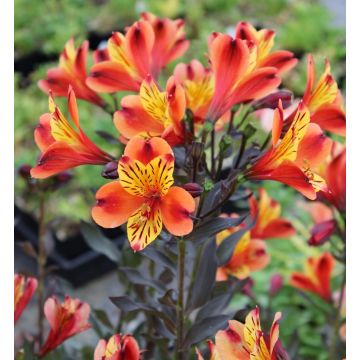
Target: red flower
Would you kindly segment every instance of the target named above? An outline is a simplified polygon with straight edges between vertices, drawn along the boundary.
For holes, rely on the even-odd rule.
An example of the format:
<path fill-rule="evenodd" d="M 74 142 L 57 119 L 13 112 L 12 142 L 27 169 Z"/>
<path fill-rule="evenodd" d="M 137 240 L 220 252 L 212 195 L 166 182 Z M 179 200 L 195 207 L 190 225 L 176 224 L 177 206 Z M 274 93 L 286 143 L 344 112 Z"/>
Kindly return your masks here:
<path fill-rule="evenodd" d="M 177 84 L 173 76 L 167 82 L 166 91 L 162 92 L 150 76 L 142 82 L 139 95 L 132 95 L 126 96 L 121 100 L 122 110 L 117 111 L 114 115 L 114 123 L 117 129 L 125 139 L 130 139 L 137 135 L 142 135 L 146 137 L 161 136 L 171 145 L 178 145 L 184 141 L 184 130 L 182 121 L 185 113 L 185 95 L 182 86 Z"/>
<path fill-rule="evenodd" d="M 239 22 L 236 27 L 236 33 L 235 37 L 254 43 L 257 47 L 256 60 L 257 67 L 275 67 L 278 69 L 278 73 L 282 73 L 290 70 L 296 65 L 298 60 L 295 58 L 293 53 L 289 51 L 281 50 L 270 52 L 274 45 L 275 31 L 267 29 L 256 30 L 249 22 Z"/>
<path fill-rule="evenodd" d="M 15 273 L 14 286 L 14 323 L 16 323 L 25 308 L 36 290 L 38 283 L 36 278 L 30 277 L 26 277 Z"/>
<path fill-rule="evenodd" d="M 108 48 L 109 60 L 98 63 L 93 66 L 89 77 L 86 82 L 91 88 L 99 92 L 109 93 L 119 91 L 139 91 L 142 82 L 149 73 L 155 79 L 158 77 L 160 70 L 170 62 L 182 55 L 187 49 L 189 44 L 185 37 L 183 29 L 185 23 L 181 20 L 161 19 L 149 13 L 144 13 L 141 20 L 135 23 L 128 28 L 125 35 L 118 32 L 113 33 L 112 37 L 108 40 Z"/>
<path fill-rule="evenodd" d="M 215 345 L 210 340 L 208 344 L 210 351 L 210 360 L 247 360 L 251 359 L 258 360 L 263 360 L 288 359 L 286 352 L 283 349 L 279 337 L 279 321 L 281 317 L 281 312 L 276 313 L 271 327 L 270 334 L 265 334 L 261 328 L 260 319 L 260 312 L 258 306 L 247 315 L 244 324 L 234 320 L 229 320 L 229 325 L 227 329 L 218 331 L 215 336 Z M 205 359 L 197 349 L 198 360 Z"/>
<path fill-rule="evenodd" d="M 40 358 L 44 356 L 64 342 L 64 341 L 73 336 L 90 328 L 92 326 L 88 323 L 90 312 L 90 308 L 88 304 L 80 301 L 79 299 L 73 299 L 66 295 L 64 302 L 61 305 L 55 297 L 48 298 L 44 306 L 44 312 L 50 326 L 50 330 L 46 342 L 42 347 L 39 354 Z"/>
<path fill-rule="evenodd" d="M 104 165 L 113 159 L 110 156 L 95 145 L 85 134 L 80 126 L 76 101 L 75 94 L 70 86 L 68 94 L 68 106 L 73 125 L 68 121 L 55 103 L 51 94 L 49 98 L 49 107 L 50 113 L 45 114 L 40 117 L 40 122 L 34 133 L 35 141 L 42 153 L 37 165 L 31 171 L 31 175 L 35 178 L 46 178 L 71 168 L 85 164 Z"/>
<path fill-rule="evenodd" d="M 236 104 L 250 101 L 261 98 L 267 95 L 277 88 L 281 81 L 277 75 L 279 70 L 274 67 L 265 67 L 257 68 L 255 59 L 258 48 L 255 43 L 237 38 L 233 38 L 228 35 L 214 33 L 209 39 L 209 57 L 214 77 L 214 94 L 208 111 L 207 118 L 216 121 Z"/>
<path fill-rule="evenodd" d="M 87 69 L 86 71 L 87 63 L 87 56 L 89 44 L 88 41 L 84 41 L 82 45 L 77 49 L 75 48 L 73 39 L 70 39 L 66 44 L 64 49 L 60 56 L 59 67 L 48 70 L 46 80 L 40 80 L 38 84 L 43 91 L 47 93 L 51 90 L 54 96 L 64 97 L 68 96 L 68 89 L 70 85 L 76 93 L 78 98 L 88 101 L 100 106 L 104 105 L 104 102 L 100 96 L 86 85 Z"/>
<path fill-rule="evenodd" d="M 312 171 L 312 168 L 320 163 L 326 158 L 330 151 L 331 143 L 330 139 L 325 137 L 318 125 L 314 124 L 309 124 L 310 120 L 310 115 L 308 109 L 301 103 L 296 113 L 294 120 L 282 139 L 280 137 L 283 124 L 283 109 L 279 101 L 279 108 L 275 110 L 274 114 L 272 134 L 272 147 L 254 163 L 245 173 L 246 177 L 253 180 L 272 180 L 279 181 L 293 187 L 307 197 L 313 200 L 316 198 L 316 192 L 326 189 L 325 181 L 317 174 Z"/>
<path fill-rule="evenodd" d="M 107 341 L 103 339 L 99 341 L 94 354 L 94 360 L 140 360 L 140 351 L 139 346 L 136 340 L 130 335 L 115 334 Z"/>
<path fill-rule="evenodd" d="M 254 219 L 257 215 L 257 219 L 255 225 L 251 230 L 251 237 L 259 239 L 278 238 L 286 238 L 295 234 L 295 230 L 289 221 L 280 217 L 281 209 L 280 204 L 269 196 L 265 190 L 262 187 L 259 191 L 259 201 L 256 201 L 255 197 L 252 196 L 249 201 L 251 213 Z"/>
<path fill-rule="evenodd" d="M 96 195 L 97 204 L 92 211 L 92 216 L 96 223 L 106 228 L 113 228 L 127 222 L 127 232 L 130 245 L 134 251 L 140 251 L 152 242 L 160 233 L 164 225 L 168 232 L 177 236 L 185 235 L 191 232 L 193 228 L 193 223 L 190 215 L 195 211 L 195 202 L 192 196 L 182 188 L 173 185 L 174 158 L 172 150 L 166 141 L 156 137 L 147 140 L 138 136 L 132 138 L 128 143 L 122 157 L 119 162 L 119 181 L 114 181 L 101 187 Z"/>
<path fill-rule="evenodd" d="M 293 273 L 290 279 L 290 284 L 295 287 L 304 291 L 308 291 L 316 294 L 322 298 L 327 301 L 331 301 L 332 294 L 331 291 L 331 278 L 333 269 L 335 264 L 335 260 L 333 258 L 330 253 L 326 252 L 316 258 L 312 257 L 308 258 L 305 267 L 305 273 L 301 273 L 297 272 Z"/>

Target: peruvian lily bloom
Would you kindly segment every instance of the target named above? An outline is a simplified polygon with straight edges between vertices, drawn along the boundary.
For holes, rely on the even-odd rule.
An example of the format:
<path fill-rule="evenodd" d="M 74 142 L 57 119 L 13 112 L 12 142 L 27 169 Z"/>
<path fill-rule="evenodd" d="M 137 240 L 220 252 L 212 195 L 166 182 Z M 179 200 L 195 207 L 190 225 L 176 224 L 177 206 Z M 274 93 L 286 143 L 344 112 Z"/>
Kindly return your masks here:
<path fill-rule="evenodd" d="M 249 168 L 245 172 L 245 177 L 254 180 L 271 180 L 278 181 L 293 187 L 309 199 L 314 200 L 318 191 L 322 190 L 326 190 L 326 183 L 319 175 L 314 173 L 312 169 L 323 161 L 327 156 L 331 149 L 331 140 L 326 137 L 317 124 L 310 124 L 310 117 L 309 110 L 301 103 L 300 103 L 293 122 L 280 141 L 280 137 L 283 125 L 283 110 L 280 101 L 279 106 L 274 112 L 272 135 L 272 144 L 269 150 L 263 155 Z"/>
<path fill-rule="evenodd" d="M 25 308 L 36 290 L 38 283 L 36 278 L 30 277 L 26 277 L 15 273 L 14 284 L 14 323 L 16 323 Z"/>
<path fill-rule="evenodd" d="M 64 49 L 60 56 L 59 67 L 48 70 L 46 79 L 40 80 L 38 84 L 43 91 L 47 93 L 51 90 L 54 96 L 65 97 L 68 95 L 68 89 L 71 85 L 76 93 L 78 98 L 85 100 L 100 106 L 104 106 L 104 102 L 100 96 L 86 85 L 87 72 L 86 71 L 89 42 L 85 40 L 82 45 L 76 50 L 73 39 L 70 39 L 66 44 Z"/>
<path fill-rule="evenodd" d="M 239 279 L 245 279 L 253 272 L 261 270 L 268 265 L 270 258 L 266 251 L 266 245 L 263 241 L 255 239 L 251 239 L 250 231 L 248 231 L 240 238 L 228 263 L 218 268 L 216 278 L 219 282 L 227 279 L 229 275 L 233 276 Z M 224 239 L 242 228 L 242 223 L 241 225 L 224 230 L 217 234 L 216 240 L 218 247 Z M 236 214 L 232 214 L 228 217 L 239 217 Z M 221 215 L 225 217 L 226 215 Z"/>
<path fill-rule="evenodd" d="M 279 321 L 281 317 L 281 312 L 276 313 L 271 327 L 270 334 L 264 333 L 261 327 L 260 320 L 260 312 L 258 306 L 247 315 L 244 324 L 235 320 L 230 320 L 229 325 L 227 329 L 218 331 L 215 336 L 215 345 L 211 343 L 211 359 L 218 360 L 247 360 L 251 359 L 262 360 L 289 359 L 279 339 Z M 202 360 L 203 358 L 198 350 L 198 360 Z"/>
<path fill-rule="evenodd" d="M 144 13 L 141 20 L 135 23 L 128 28 L 125 35 L 118 32 L 113 33 L 108 42 L 108 48 L 109 60 L 94 65 L 91 69 L 91 73 L 87 80 L 87 84 L 96 91 L 101 92 L 108 93 L 120 91 L 139 91 L 142 82 L 149 73 L 152 77 L 157 78 L 161 69 L 180 56 L 187 50 L 189 43 L 185 38 L 183 28 L 185 23 L 181 20 L 160 19 L 149 13 Z"/>
<path fill-rule="evenodd" d="M 251 230 L 251 237 L 259 239 L 278 238 L 286 238 L 295 234 L 295 229 L 289 221 L 280 217 L 281 207 L 279 203 L 268 195 L 265 189 L 261 188 L 259 191 L 259 199 L 258 201 L 252 196 L 249 201 L 250 205 L 250 210 L 254 219 L 257 215 L 257 219 L 255 225 Z"/>
<path fill-rule="evenodd" d="M 290 70 L 296 65 L 298 60 L 295 58 L 293 52 L 282 50 L 271 52 L 274 45 L 275 32 L 273 30 L 267 29 L 256 30 L 249 22 L 239 22 L 236 27 L 235 36 L 237 38 L 255 43 L 257 49 L 256 58 L 256 67 L 277 67 L 279 74 Z"/>
<path fill-rule="evenodd" d="M 99 341 L 95 350 L 94 356 L 94 360 L 113 360 L 117 359 L 120 360 L 140 360 L 140 351 L 139 346 L 137 342 L 131 335 L 127 335 L 115 334 L 107 341 L 103 339 Z"/>
<path fill-rule="evenodd" d="M 339 154 L 334 155 L 327 166 L 324 172 L 324 177 L 327 183 L 328 191 L 322 193 L 323 196 L 341 212 L 345 211 L 346 207 L 346 148 L 344 147 Z"/>
<path fill-rule="evenodd" d="M 64 341 L 73 336 L 90 328 L 91 326 L 88 322 L 90 314 L 90 306 L 86 303 L 82 302 L 78 299 L 73 299 L 68 296 L 66 296 L 63 303 L 59 303 L 56 297 L 51 297 L 45 301 L 44 312 L 50 326 L 50 330 L 46 342 L 42 347 L 39 354 L 40 358 L 44 356 L 64 342 Z"/>
<path fill-rule="evenodd" d="M 202 123 L 206 117 L 214 92 L 214 78 L 210 68 L 205 68 L 197 59 L 192 59 L 189 64 L 181 63 L 177 64 L 174 71 L 174 75 L 177 81 L 183 85 L 185 91 L 186 101 L 186 107 L 191 110 L 194 117 L 194 123 Z"/>
<path fill-rule="evenodd" d="M 121 102 L 122 109 L 114 113 L 114 123 L 122 138 L 129 139 L 137 135 L 141 135 L 147 137 L 161 136 L 171 145 L 176 145 L 183 143 L 185 134 L 182 120 L 184 116 L 186 103 L 184 90 L 181 85 L 177 84 L 173 76 L 169 78 L 165 91 L 161 91 L 150 75 L 141 84 L 139 95 L 133 95 L 125 96 Z"/>
<path fill-rule="evenodd" d="M 307 83 L 305 92 L 302 100 L 305 106 L 307 106 L 310 112 L 311 118 L 311 122 L 318 124 L 322 129 L 339 135 L 346 136 L 346 118 L 342 98 L 336 82 L 330 72 L 330 64 L 327 60 L 325 63 L 325 69 L 315 85 L 315 69 L 314 60 L 311 54 L 309 54 L 307 60 Z M 291 121 L 294 117 L 290 116 L 287 122 Z"/>
<path fill-rule="evenodd" d="M 194 227 L 190 215 L 195 211 L 195 201 L 191 195 L 182 188 L 173 185 L 174 158 L 172 150 L 166 141 L 160 138 L 145 139 L 138 136 L 132 138 L 125 147 L 124 154 L 120 160 L 118 169 L 119 180 L 107 184 L 100 188 L 96 195 L 96 205 L 92 211 L 93 220 L 101 226 L 107 228 L 114 228 L 127 222 L 127 232 L 130 245 L 134 251 L 140 251 L 152 242 L 160 233 L 164 225 L 168 232 L 176 236 L 182 236 L 190 233 Z"/>
<path fill-rule="evenodd" d="M 309 211 L 315 223 L 315 224 L 310 231 L 311 235 L 310 239 L 308 240 L 308 244 L 312 246 L 318 246 L 324 244 L 336 230 L 336 222 L 334 218 L 333 219 L 333 214 L 330 208 L 324 204 L 320 202 L 316 201 L 309 204 L 308 203 Z"/>
<path fill-rule="evenodd" d="M 311 257 L 307 259 L 305 267 L 305 272 L 303 273 L 296 272 L 292 274 L 289 282 L 292 286 L 301 290 L 311 292 L 318 295 L 326 301 L 331 301 L 332 297 L 331 286 L 331 278 L 333 269 L 335 265 L 335 261 L 331 254 L 326 252 L 317 257 L 318 258 Z"/>
<path fill-rule="evenodd" d="M 209 37 L 209 58 L 212 71 L 214 75 L 214 94 L 208 110 L 207 119 L 216 121 L 236 104 L 252 101 L 266 96 L 277 88 L 281 81 L 277 75 L 279 70 L 274 67 L 256 67 L 256 55 L 257 49 L 255 43 L 237 38 L 233 39 L 230 35 L 215 33 Z"/>
<path fill-rule="evenodd" d="M 36 166 L 31 171 L 31 177 L 42 179 L 56 174 L 77 166 L 86 164 L 103 165 L 112 160 L 111 156 L 100 149 L 87 137 L 81 128 L 80 125 L 75 94 L 70 86 L 68 94 L 68 106 L 72 124 L 66 119 L 58 107 L 54 102 L 52 95 L 49 96 L 49 107 L 50 113 L 44 114 L 40 117 L 40 122 L 35 130 L 34 135 L 35 141 L 41 152 L 41 155 Z"/>

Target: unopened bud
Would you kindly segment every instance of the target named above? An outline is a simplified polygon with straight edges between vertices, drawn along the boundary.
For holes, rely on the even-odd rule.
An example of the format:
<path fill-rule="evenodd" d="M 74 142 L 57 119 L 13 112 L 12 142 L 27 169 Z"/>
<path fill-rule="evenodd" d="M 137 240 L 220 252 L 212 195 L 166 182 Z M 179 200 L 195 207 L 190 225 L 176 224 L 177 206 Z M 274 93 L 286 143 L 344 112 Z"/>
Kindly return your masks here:
<path fill-rule="evenodd" d="M 209 179 L 206 179 L 204 183 L 204 190 L 205 192 L 209 192 L 212 188 L 213 190 L 214 185 L 213 181 Z"/>
<path fill-rule="evenodd" d="M 31 177 L 30 172 L 32 167 L 28 164 L 24 164 L 20 166 L 18 170 L 18 174 L 25 179 L 29 179 Z"/>
<path fill-rule="evenodd" d="M 325 243 L 330 237 L 334 232 L 336 228 L 336 223 L 335 221 L 331 219 L 331 220 L 324 221 L 315 225 L 311 230 L 311 236 L 309 240 L 308 239 L 308 244 L 312 246 L 319 246 Z"/>
<path fill-rule="evenodd" d="M 202 186 L 196 183 L 189 183 L 185 184 L 181 187 L 191 194 L 192 197 L 195 198 L 201 195 L 203 191 L 204 190 Z"/>
<path fill-rule="evenodd" d="M 269 295 L 272 296 L 273 296 L 280 291 L 279 290 L 283 287 L 283 277 L 279 274 L 275 274 L 271 277 L 270 282 Z"/>
<path fill-rule="evenodd" d="M 241 292 L 245 295 L 251 298 L 253 295 L 252 289 L 254 285 L 254 280 L 252 278 L 248 278 L 244 286 L 242 287 Z"/>
<path fill-rule="evenodd" d="M 213 122 L 209 121 L 206 121 L 203 126 L 203 130 L 208 133 L 209 133 L 214 129 L 214 125 Z"/>
<path fill-rule="evenodd" d="M 119 177 L 118 172 L 118 163 L 115 161 L 111 161 L 105 165 L 102 172 L 102 176 L 107 179 L 116 179 Z"/>
<path fill-rule="evenodd" d="M 204 144 L 199 142 L 193 142 L 192 145 L 191 150 L 191 154 L 192 158 L 197 160 L 201 159 L 204 149 Z"/>
<path fill-rule="evenodd" d="M 279 99 L 280 100 L 282 101 L 283 108 L 287 108 L 291 105 L 292 101 L 293 94 L 289 91 L 284 90 L 280 90 L 278 91 L 273 93 L 263 98 L 253 102 L 252 104 L 251 104 L 255 111 L 256 110 L 267 108 L 272 109 L 276 109 L 278 106 Z"/>
<path fill-rule="evenodd" d="M 232 137 L 226 134 L 221 139 L 219 145 L 221 151 L 226 151 L 224 150 L 228 149 L 232 142 Z"/>
<path fill-rule="evenodd" d="M 68 183 L 73 177 L 73 175 L 68 172 L 63 172 L 55 176 L 55 181 L 58 183 L 63 184 L 61 185 Z"/>

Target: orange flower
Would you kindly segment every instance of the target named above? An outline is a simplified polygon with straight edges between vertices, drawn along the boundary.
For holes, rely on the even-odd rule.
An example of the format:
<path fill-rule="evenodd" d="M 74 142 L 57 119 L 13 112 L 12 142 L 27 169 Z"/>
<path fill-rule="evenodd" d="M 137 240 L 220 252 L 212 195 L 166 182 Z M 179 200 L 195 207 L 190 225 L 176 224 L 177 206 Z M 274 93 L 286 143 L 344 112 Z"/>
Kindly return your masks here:
<path fill-rule="evenodd" d="M 346 148 L 344 147 L 339 154 L 334 155 L 329 163 L 326 167 L 324 175 L 327 185 L 328 191 L 322 193 L 323 196 L 341 212 L 346 210 Z"/>
<path fill-rule="evenodd" d="M 52 95 L 49 96 L 49 107 L 50 113 L 45 114 L 40 117 L 40 122 L 34 133 L 35 141 L 42 153 L 37 165 L 30 171 L 33 178 L 46 178 L 66 170 L 80 165 L 87 164 L 101 165 L 107 163 L 113 159 L 110 156 L 95 145 L 85 134 L 80 126 L 76 101 L 75 94 L 71 87 L 69 87 L 68 98 L 68 105 L 69 111 L 73 124 L 68 121 L 54 102 Z"/>
<path fill-rule="evenodd" d="M 228 263 L 218 268 L 216 278 L 219 282 L 227 279 L 229 275 L 233 276 L 239 279 L 244 279 L 249 276 L 251 272 L 258 271 L 266 267 L 270 260 L 270 258 L 266 251 L 266 243 L 260 240 L 251 239 L 250 235 L 250 231 L 248 231 L 240 238 Z M 239 226 L 227 229 L 222 231 L 216 235 L 217 246 L 227 237 L 233 233 L 241 229 L 242 225 L 241 223 Z M 239 217 L 235 214 L 227 215 L 223 214 L 222 217 Z"/>
<path fill-rule="evenodd" d="M 215 337 L 215 345 L 211 343 L 211 359 L 222 360 L 247 360 L 251 359 L 262 360 L 273 360 L 281 357 L 286 359 L 287 355 L 281 344 L 279 337 L 279 321 L 281 317 L 281 312 L 276 313 L 270 332 L 270 334 L 265 334 L 262 330 L 260 322 L 260 312 L 258 306 L 247 315 L 244 324 L 234 320 L 229 320 L 229 325 L 227 329 L 218 331 Z M 198 360 L 204 359 L 198 350 Z"/>
<path fill-rule="evenodd" d="M 216 121 L 236 104 L 250 101 L 264 97 L 277 88 L 281 81 L 277 75 L 278 69 L 274 67 L 265 67 L 257 68 L 256 65 L 257 48 L 255 43 L 237 38 L 234 39 L 228 35 L 215 33 L 209 39 L 209 57 L 214 77 L 214 94 L 208 111 L 207 118 Z"/>
<path fill-rule="evenodd" d="M 258 31 L 248 22 L 239 22 L 236 27 L 235 37 L 244 40 L 246 40 L 255 44 L 257 48 L 256 59 L 256 67 L 275 67 L 278 69 L 278 73 L 282 73 L 292 69 L 296 65 L 298 60 L 295 58 L 293 53 L 288 51 L 282 50 L 270 52 L 274 45 L 275 31 L 267 29 L 262 29 Z"/>
<path fill-rule="evenodd" d="M 331 235 L 335 232 L 336 228 L 336 222 L 333 216 L 332 210 L 324 204 L 320 202 L 316 201 L 306 205 L 315 223 L 311 230 L 311 236 L 309 240 L 308 239 L 308 244 L 312 246 L 317 246 L 321 245 L 327 241 Z"/>
<path fill-rule="evenodd" d="M 64 49 L 60 56 L 59 67 L 48 70 L 46 80 L 40 80 L 38 84 L 43 91 L 47 93 L 51 90 L 54 96 L 65 97 L 68 95 L 68 89 L 71 85 L 79 98 L 93 103 L 100 106 L 104 106 L 104 102 L 100 96 L 86 85 L 87 69 L 86 71 L 87 63 L 87 57 L 89 42 L 84 40 L 83 44 L 77 49 L 75 48 L 73 39 L 70 39 L 66 44 Z"/>
<path fill-rule="evenodd" d="M 205 68 L 198 60 L 194 59 L 188 64 L 180 63 L 175 67 L 174 74 L 177 81 L 183 85 L 186 97 L 186 106 L 193 114 L 195 123 L 199 122 L 203 122 L 207 114 L 214 92 L 214 78 L 210 68 Z"/>
<path fill-rule="evenodd" d="M 256 201 L 255 197 L 251 197 L 249 201 L 250 205 L 250 210 L 254 219 L 257 215 L 257 220 L 254 227 L 251 230 L 251 237 L 259 239 L 278 238 L 286 238 L 295 234 L 295 230 L 289 221 L 280 217 L 281 209 L 280 204 L 269 196 L 265 190 L 262 187 L 259 191 L 259 202 Z"/>
<path fill-rule="evenodd" d="M 183 142 L 184 138 L 184 131 L 182 122 L 185 112 L 186 101 L 184 91 L 181 85 L 176 84 L 174 77 L 170 77 L 167 83 L 166 91 L 162 92 L 151 77 L 146 77 L 146 79 L 142 82 L 139 95 L 133 95 L 125 96 L 121 102 L 122 110 L 117 111 L 114 115 L 114 124 L 123 137 L 130 139 L 137 135 L 142 135 L 148 137 L 161 136 L 172 145 L 177 145 Z"/>
<path fill-rule="evenodd" d="M 90 312 L 90 308 L 88 304 L 80 301 L 79 299 L 73 299 L 66 295 L 64 302 L 61 305 L 55 297 L 48 298 L 44 306 L 44 312 L 50 326 L 50 330 L 46 342 L 41 349 L 39 354 L 40 358 L 44 356 L 64 342 L 64 341 L 73 336 L 90 328 L 92 326 L 88 323 Z"/>
<path fill-rule="evenodd" d="M 314 60 L 311 54 L 309 54 L 307 60 L 307 83 L 305 92 L 302 100 L 305 106 L 307 106 L 310 112 L 311 118 L 311 122 L 318 124 L 322 129 L 339 135 L 346 136 L 346 117 L 340 91 L 339 90 L 336 82 L 330 72 L 330 63 L 325 60 L 325 69 L 315 86 L 315 69 Z M 291 114 L 287 120 L 287 124 L 292 121 L 294 114 Z"/>
<path fill-rule="evenodd" d="M 335 262 L 333 258 L 330 253 L 326 252 L 315 258 L 311 257 L 307 259 L 305 267 L 305 273 L 301 273 L 297 272 L 293 273 L 290 279 L 290 284 L 295 287 L 304 291 L 308 291 L 316 294 L 322 298 L 327 301 L 331 301 L 332 296 L 331 289 L 331 277 Z"/>
<path fill-rule="evenodd" d="M 119 91 L 139 91 L 142 82 L 149 73 L 152 77 L 157 78 L 161 69 L 184 53 L 187 49 L 189 44 L 185 37 L 183 28 L 185 23 L 181 20 L 161 19 L 149 13 L 144 13 L 141 20 L 136 22 L 128 28 L 125 35 L 118 32 L 113 33 L 108 42 L 108 46 L 109 60 L 94 65 L 91 70 L 87 83 L 94 91 L 109 93 Z"/>
<path fill-rule="evenodd" d="M 14 284 L 14 323 L 16 323 L 25 308 L 36 290 L 38 283 L 36 278 L 30 277 L 26 277 L 15 273 Z"/>
<path fill-rule="evenodd" d="M 325 181 L 317 174 L 310 169 L 316 166 L 327 157 L 331 148 L 331 143 L 330 139 L 326 138 L 320 128 L 317 124 L 309 124 L 310 120 L 309 110 L 301 103 L 298 108 L 294 120 L 282 139 L 279 141 L 283 123 L 283 110 L 280 101 L 279 106 L 274 113 L 272 135 L 272 147 L 253 164 L 250 168 L 246 170 L 245 175 L 248 179 L 257 180 L 273 180 L 282 182 L 294 188 L 310 199 L 314 200 L 318 191 L 326 189 Z"/>
<path fill-rule="evenodd" d="M 113 360 L 117 359 L 122 360 L 140 360 L 140 351 L 139 346 L 136 340 L 130 335 L 126 335 L 116 334 L 111 337 L 108 341 L 101 339 L 98 343 L 94 355 L 94 360 Z"/>
<path fill-rule="evenodd" d="M 118 169 L 119 180 L 107 184 L 100 188 L 96 195 L 97 204 L 92 211 L 93 218 L 101 227 L 112 228 L 127 222 L 127 232 L 130 245 L 134 251 L 142 250 L 159 235 L 164 225 L 168 232 L 176 236 L 186 235 L 192 231 L 193 225 L 190 215 L 195 209 L 195 202 L 191 195 L 183 189 L 173 185 L 174 158 L 172 150 L 166 141 L 160 138 L 145 139 L 137 135 L 129 141 L 125 149 L 124 154 L 120 160 Z"/>

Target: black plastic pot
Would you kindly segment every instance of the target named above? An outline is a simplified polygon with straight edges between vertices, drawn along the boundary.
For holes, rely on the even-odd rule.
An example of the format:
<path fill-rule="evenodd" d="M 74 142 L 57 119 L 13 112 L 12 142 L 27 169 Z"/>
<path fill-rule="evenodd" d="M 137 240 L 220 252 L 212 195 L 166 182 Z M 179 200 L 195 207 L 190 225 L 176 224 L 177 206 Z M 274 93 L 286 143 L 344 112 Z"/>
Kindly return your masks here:
<path fill-rule="evenodd" d="M 59 241 L 53 233 L 55 245 L 53 250 L 49 256 L 48 264 L 55 267 L 54 273 L 69 281 L 75 287 L 80 286 L 115 269 L 116 264 L 103 255 L 92 250 L 86 243 L 80 232 L 78 234 L 69 238 L 64 241 Z M 38 223 L 33 217 L 25 212 L 15 205 L 15 243 L 23 242 L 27 241 L 31 243 L 35 249 L 37 248 L 38 230 Z M 121 248 L 126 237 L 120 228 L 105 230 L 101 228 L 101 230 L 107 238 L 112 241 Z"/>

